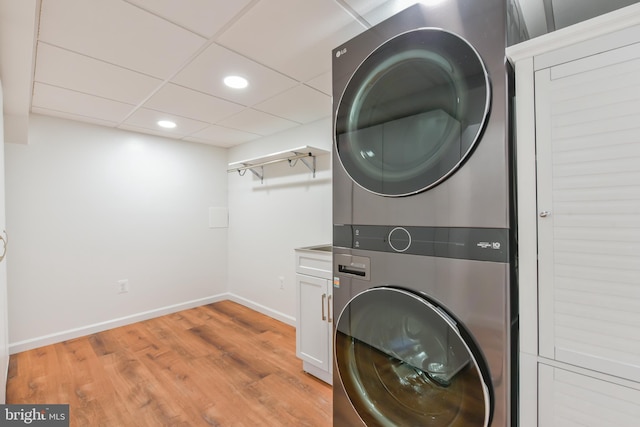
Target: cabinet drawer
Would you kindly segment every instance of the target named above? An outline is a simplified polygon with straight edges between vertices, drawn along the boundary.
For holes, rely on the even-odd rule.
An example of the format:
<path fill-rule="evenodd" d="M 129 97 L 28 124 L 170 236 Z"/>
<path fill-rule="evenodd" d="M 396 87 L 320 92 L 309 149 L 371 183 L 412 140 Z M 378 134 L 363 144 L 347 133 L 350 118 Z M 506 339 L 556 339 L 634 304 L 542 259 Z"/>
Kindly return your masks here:
<path fill-rule="evenodd" d="M 323 251 L 304 249 L 296 249 L 295 253 L 296 261 L 296 273 L 303 274 L 328 279 L 332 279 L 332 253 L 327 251 Z"/>

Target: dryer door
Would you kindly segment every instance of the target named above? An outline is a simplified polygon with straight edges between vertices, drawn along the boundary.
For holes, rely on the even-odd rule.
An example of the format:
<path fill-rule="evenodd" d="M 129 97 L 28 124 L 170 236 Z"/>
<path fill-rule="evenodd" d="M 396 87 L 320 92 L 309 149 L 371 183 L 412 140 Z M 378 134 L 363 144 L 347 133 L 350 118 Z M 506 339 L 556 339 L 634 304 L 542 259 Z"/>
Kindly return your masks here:
<path fill-rule="evenodd" d="M 482 356 L 468 333 L 444 310 L 422 296 L 403 289 L 380 286 L 360 293 L 345 306 L 336 324 L 335 343 L 335 357 L 341 383 L 356 412 L 367 426 L 393 426 L 406 425 L 442 427 L 489 426 L 492 416 L 492 394 L 487 367 Z"/>
<path fill-rule="evenodd" d="M 490 102 L 490 87 L 488 75 L 482 60 L 474 48 L 466 41 L 453 33 L 433 28 L 422 28 L 398 35 L 377 48 L 358 68 L 348 82 L 336 109 L 335 136 L 336 151 L 347 174 L 360 186 L 374 193 L 387 196 L 400 196 L 414 194 L 432 187 L 446 179 L 463 163 L 480 137 L 488 114 Z"/>

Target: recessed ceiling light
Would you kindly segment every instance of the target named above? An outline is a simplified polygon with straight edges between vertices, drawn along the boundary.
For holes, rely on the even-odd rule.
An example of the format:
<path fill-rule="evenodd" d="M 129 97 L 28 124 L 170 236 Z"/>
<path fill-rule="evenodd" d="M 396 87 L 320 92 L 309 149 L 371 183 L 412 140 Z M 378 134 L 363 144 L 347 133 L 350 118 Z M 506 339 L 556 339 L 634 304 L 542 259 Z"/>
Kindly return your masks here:
<path fill-rule="evenodd" d="M 225 85 L 231 88 L 238 89 L 242 89 L 247 87 L 248 86 L 248 82 L 245 78 L 238 76 L 228 76 L 224 78 L 224 81 Z"/>
<path fill-rule="evenodd" d="M 176 123 L 172 121 L 166 120 L 161 120 L 157 122 L 158 126 L 169 129 L 175 128 L 176 127 Z"/>

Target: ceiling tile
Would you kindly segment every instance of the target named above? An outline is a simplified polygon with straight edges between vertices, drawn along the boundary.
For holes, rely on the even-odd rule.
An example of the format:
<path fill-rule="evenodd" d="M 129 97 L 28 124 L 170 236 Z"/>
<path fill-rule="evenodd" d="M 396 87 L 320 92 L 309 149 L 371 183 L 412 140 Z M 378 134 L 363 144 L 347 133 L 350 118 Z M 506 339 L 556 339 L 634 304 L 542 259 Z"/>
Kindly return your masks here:
<path fill-rule="evenodd" d="M 118 127 L 125 129 L 131 129 L 139 131 L 143 129 L 151 131 L 155 134 L 166 135 L 173 137 L 177 137 L 181 138 L 196 132 L 208 126 L 208 124 L 203 122 L 144 108 L 139 108 Z M 156 124 L 160 120 L 169 120 L 173 121 L 178 125 L 173 129 L 162 129 Z"/>
<path fill-rule="evenodd" d="M 223 147 L 229 147 L 241 144 L 259 138 L 260 135 L 233 129 L 223 127 L 215 125 L 212 125 L 183 139 L 187 141 L 197 142 L 210 144 Z"/>
<path fill-rule="evenodd" d="M 371 26 L 375 25 L 412 5 L 421 2 L 414 0 L 343 0 L 345 4 L 353 10 L 356 14 L 360 16 Z"/>
<path fill-rule="evenodd" d="M 62 49 L 41 42 L 38 43 L 35 73 L 35 81 L 61 87 L 67 88 L 75 91 L 98 96 L 136 105 L 143 101 L 162 81 L 143 74 L 119 67 L 82 55 Z"/>
<path fill-rule="evenodd" d="M 303 124 L 312 122 L 331 115 L 331 98 L 327 95 L 305 85 L 300 85 L 257 105 L 253 108 Z"/>
<path fill-rule="evenodd" d="M 133 132 L 146 134 L 160 136 L 173 139 L 182 139 L 183 135 L 181 133 L 177 133 L 164 130 L 159 128 L 155 129 L 150 129 L 143 127 L 132 125 L 125 124 L 121 124 L 116 128 L 123 130 Z"/>
<path fill-rule="evenodd" d="M 210 38 L 223 27 L 231 19 L 252 1 L 250 0 L 236 0 L 232 1 L 224 0 L 124 0 L 160 16 L 165 19 L 190 30 L 206 38 Z"/>
<path fill-rule="evenodd" d="M 128 3 L 121 1 L 56 0 L 43 2 L 40 22 L 39 39 L 48 43 L 130 69 L 164 79 L 172 75 L 205 43 L 206 39 Z"/>
<path fill-rule="evenodd" d="M 250 106 L 269 98 L 296 85 L 296 81 L 233 52 L 216 44 L 212 44 L 182 71 L 174 77 L 173 81 L 183 86 L 213 95 L 236 103 Z M 249 80 L 249 87 L 241 90 L 236 90 L 226 87 L 223 82 L 224 77 L 232 74 L 239 75 Z"/>
<path fill-rule="evenodd" d="M 106 127 L 115 127 L 118 123 L 92 117 L 82 116 L 75 114 L 62 112 L 33 106 L 31 109 L 31 113 L 57 117 L 86 123 L 90 123 L 95 124 Z"/>
<path fill-rule="evenodd" d="M 34 88 L 33 102 L 32 106 L 72 114 L 83 117 L 91 117 L 110 122 L 118 122 L 124 119 L 133 109 L 132 105 L 90 95 L 40 83 L 35 83 Z"/>
<path fill-rule="evenodd" d="M 299 125 L 298 123 L 281 118 L 259 111 L 251 109 L 247 109 L 232 117 L 221 121 L 219 125 L 230 128 L 242 130 L 264 136 L 282 131 Z"/>
<path fill-rule="evenodd" d="M 306 84 L 330 96 L 332 95 L 332 73 L 329 71 L 317 77 L 306 82 Z"/>
<path fill-rule="evenodd" d="M 365 29 L 335 1 L 319 0 L 271 0 L 260 2 L 218 38 L 219 43 L 275 69 L 279 70 L 300 81 L 306 81 L 330 70 L 332 49 Z"/>
<path fill-rule="evenodd" d="M 164 86 L 145 103 L 144 107 L 185 117 L 187 117 L 213 124 L 222 119 L 238 113 L 246 107 L 200 92 L 170 83 Z"/>

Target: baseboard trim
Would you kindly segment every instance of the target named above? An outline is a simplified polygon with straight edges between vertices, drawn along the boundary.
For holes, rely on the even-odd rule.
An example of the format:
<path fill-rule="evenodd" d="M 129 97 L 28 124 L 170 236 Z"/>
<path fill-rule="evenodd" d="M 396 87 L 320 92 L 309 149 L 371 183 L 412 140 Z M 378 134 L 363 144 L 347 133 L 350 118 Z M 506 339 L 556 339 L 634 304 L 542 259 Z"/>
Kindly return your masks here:
<path fill-rule="evenodd" d="M 64 341 L 119 327 L 188 309 L 229 299 L 233 299 L 230 294 L 224 293 L 217 295 L 211 296 L 155 309 L 85 326 L 38 337 L 14 343 L 9 343 L 9 353 L 13 354 Z M 237 301 L 242 304 L 244 302 Z"/>
<path fill-rule="evenodd" d="M 296 325 L 296 321 L 295 317 L 291 316 L 262 305 L 233 293 L 227 294 L 229 300 L 233 301 L 252 309 L 263 314 L 295 327 Z"/>

